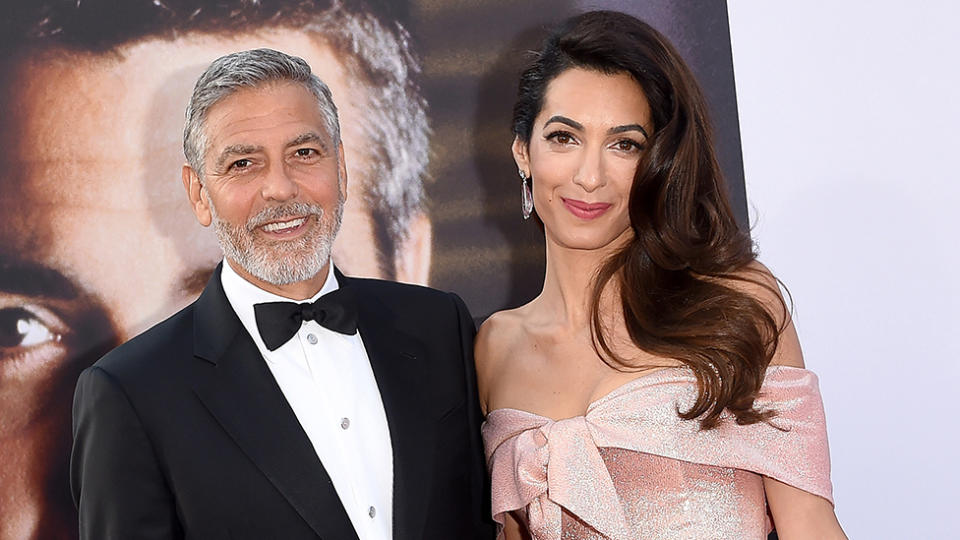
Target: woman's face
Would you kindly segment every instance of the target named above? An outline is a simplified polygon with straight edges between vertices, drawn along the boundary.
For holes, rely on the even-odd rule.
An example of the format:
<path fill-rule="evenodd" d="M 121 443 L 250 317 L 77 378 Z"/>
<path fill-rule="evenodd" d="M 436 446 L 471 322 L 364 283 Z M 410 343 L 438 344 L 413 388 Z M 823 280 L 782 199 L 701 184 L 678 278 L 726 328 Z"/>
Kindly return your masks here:
<path fill-rule="evenodd" d="M 529 144 L 516 139 L 512 148 L 519 168 L 531 176 L 535 208 L 545 227 L 547 241 L 569 249 L 592 250 L 606 247 L 632 236 L 628 208 L 629 194 L 637 166 L 653 128 L 649 104 L 640 85 L 627 73 L 609 74 L 578 68 L 570 68 L 548 84 L 542 109 L 534 121 Z"/>

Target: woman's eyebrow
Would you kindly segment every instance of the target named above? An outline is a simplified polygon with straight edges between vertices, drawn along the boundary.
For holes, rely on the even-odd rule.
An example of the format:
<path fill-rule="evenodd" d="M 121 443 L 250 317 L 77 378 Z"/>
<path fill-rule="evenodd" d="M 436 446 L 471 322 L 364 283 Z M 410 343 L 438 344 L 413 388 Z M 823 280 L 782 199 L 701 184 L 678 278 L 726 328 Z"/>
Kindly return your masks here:
<path fill-rule="evenodd" d="M 649 135 L 645 129 L 639 124 L 625 124 L 608 129 L 608 134 L 614 134 L 632 131 L 637 131 L 643 134 L 645 138 L 649 138 Z M 561 115 L 555 115 L 546 120 L 545 126 L 555 122 L 561 123 L 569 126 L 577 130 L 583 131 L 584 127 L 581 123 Z"/>
<path fill-rule="evenodd" d="M 649 136 L 645 129 L 639 124 L 628 124 L 624 125 L 618 126 L 608 129 L 608 134 L 614 134 L 621 133 L 629 131 L 638 131 L 644 135 L 644 137 L 649 138 Z"/>
<path fill-rule="evenodd" d="M 554 115 L 548 119 L 544 125 L 549 125 L 550 123 L 557 122 L 567 125 L 575 129 L 583 131 L 584 127 L 582 124 L 562 115 Z"/>

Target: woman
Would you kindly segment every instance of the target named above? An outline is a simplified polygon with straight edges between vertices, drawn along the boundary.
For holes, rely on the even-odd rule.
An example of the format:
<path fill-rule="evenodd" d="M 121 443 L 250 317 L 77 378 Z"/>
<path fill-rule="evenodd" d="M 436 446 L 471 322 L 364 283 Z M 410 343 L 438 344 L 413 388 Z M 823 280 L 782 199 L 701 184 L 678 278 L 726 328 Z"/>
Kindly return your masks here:
<path fill-rule="evenodd" d="M 592 11 L 569 20 L 545 42 L 544 48 L 523 75 L 514 112 L 514 155 L 522 179 L 524 215 L 535 209 L 545 232 L 547 261 L 543 292 L 526 306 L 494 314 L 481 328 L 476 348 L 481 398 L 487 417 L 483 432 L 493 483 L 493 513 L 506 539 L 764 538 L 775 527 L 781 538 L 845 538 L 833 512 L 823 413 L 815 375 L 804 369 L 798 340 L 775 279 L 756 260 L 748 234 L 735 223 L 711 143 L 704 100 L 688 68 L 661 34 L 629 15 Z"/>

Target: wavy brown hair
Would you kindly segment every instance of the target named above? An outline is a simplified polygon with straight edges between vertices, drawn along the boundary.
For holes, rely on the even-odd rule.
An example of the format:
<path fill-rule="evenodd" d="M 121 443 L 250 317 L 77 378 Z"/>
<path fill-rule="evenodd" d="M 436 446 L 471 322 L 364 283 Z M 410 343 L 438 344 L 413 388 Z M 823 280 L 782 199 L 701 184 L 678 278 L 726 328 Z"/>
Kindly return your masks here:
<path fill-rule="evenodd" d="M 672 45 L 658 32 L 640 20 L 619 12 L 593 11 L 569 19 L 551 34 L 521 78 L 513 122 L 514 135 L 529 145 L 534 120 L 540 112 L 549 83 L 568 68 L 585 68 L 609 74 L 628 73 L 640 84 L 651 107 L 654 129 L 636 171 L 629 198 L 629 212 L 634 238 L 605 261 L 597 273 L 591 299 L 591 331 L 596 351 L 607 364 L 618 370 L 642 368 L 614 352 L 601 318 L 601 295 L 611 282 L 617 282 L 626 328 L 633 343 L 644 352 L 679 361 L 692 371 L 698 382 L 698 397 L 688 411 L 677 411 L 683 419 L 699 419 L 702 429 L 716 427 L 725 409 L 734 415 L 738 425 L 770 420 L 775 412 L 756 409 L 754 403 L 786 322 L 787 308 L 774 284 L 750 264 L 757 258 L 749 234 L 736 223 L 715 153 L 705 102 L 697 81 Z M 780 323 L 763 302 L 736 284 L 748 281 L 772 293 L 785 314 Z"/>

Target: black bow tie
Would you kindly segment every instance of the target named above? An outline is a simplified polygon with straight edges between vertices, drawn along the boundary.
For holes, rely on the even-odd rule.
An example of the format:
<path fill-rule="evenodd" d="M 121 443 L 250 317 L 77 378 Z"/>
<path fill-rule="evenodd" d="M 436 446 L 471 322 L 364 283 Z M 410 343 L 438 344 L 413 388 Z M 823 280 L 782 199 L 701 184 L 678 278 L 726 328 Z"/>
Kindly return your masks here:
<path fill-rule="evenodd" d="M 303 321 L 314 320 L 323 327 L 343 334 L 352 335 L 357 332 L 357 313 L 355 304 L 346 292 L 341 288 L 324 295 L 313 303 L 277 302 L 254 304 L 255 318 L 259 332 L 266 346 L 270 351 L 274 351 L 292 338 L 299 330 Z"/>

